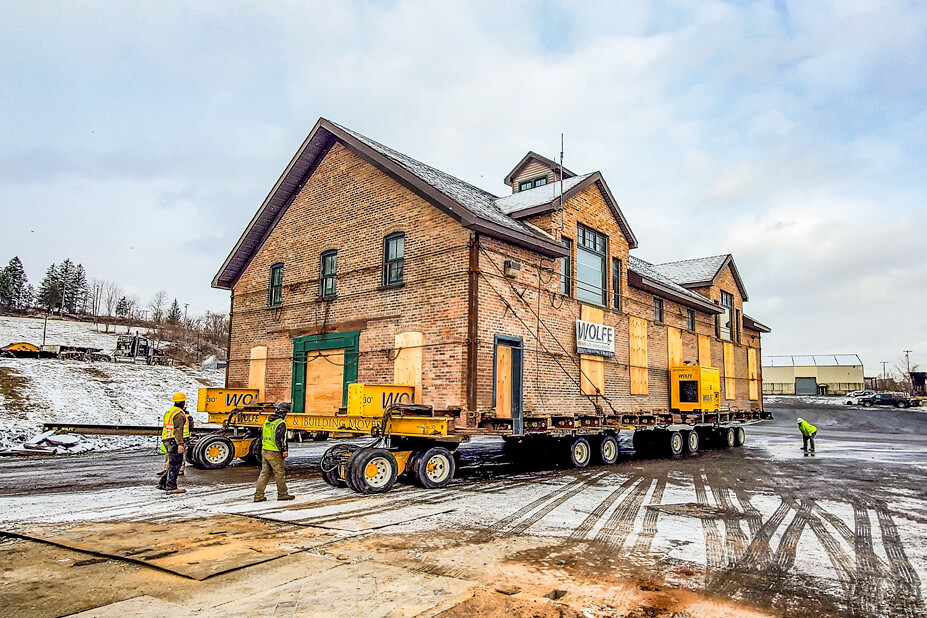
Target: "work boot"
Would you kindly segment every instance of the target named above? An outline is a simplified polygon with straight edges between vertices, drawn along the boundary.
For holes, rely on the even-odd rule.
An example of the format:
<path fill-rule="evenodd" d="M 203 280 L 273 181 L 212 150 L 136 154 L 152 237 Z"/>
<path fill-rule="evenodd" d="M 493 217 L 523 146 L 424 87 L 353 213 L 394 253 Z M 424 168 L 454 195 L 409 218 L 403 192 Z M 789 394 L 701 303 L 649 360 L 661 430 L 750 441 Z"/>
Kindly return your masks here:
<path fill-rule="evenodd" d="M 155 487 L 159 490 L 166 491 L 167 488 L 163 485 L 159 484 Z"/>
<path fill-rule="evenodd" d="M 277 500 L 280 501 L 284 501 L 293 500 L 295 499 L 295 495 L 285 495 L 281 496 L 278 496 Z"/>
<path fill-rule="evenodd" d="M 263 502 L 267 500 L 266 497 L 254 497 L 253 501 L 256 502 Z"/>
<path fill-rule="evenodd" d="M 179 494 L 186 493 L 186 490 L 182 488 L 177 488 L 168 490 L 167 491 L 168 494 Z"/>

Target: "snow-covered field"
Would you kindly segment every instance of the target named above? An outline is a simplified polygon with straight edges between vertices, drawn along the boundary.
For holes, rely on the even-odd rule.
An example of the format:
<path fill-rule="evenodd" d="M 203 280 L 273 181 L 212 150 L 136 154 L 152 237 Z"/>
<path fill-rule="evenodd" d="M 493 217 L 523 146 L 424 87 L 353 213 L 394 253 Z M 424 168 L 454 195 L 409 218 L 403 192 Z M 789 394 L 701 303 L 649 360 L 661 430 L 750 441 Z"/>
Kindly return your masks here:
<path fill-rule="evenodd" d="M 42 422 L 64 422 L 156 425 L 169 405 L 171 395 L 178 391 L 184 392 L 194 408 L 198 389 L 205 386 L 223 386 L 224 371 L 98 362 L 93 363 L 47 359 L 0 359 L 0 448 L 10 448 L 40 432 Z M 116 335 L 96 332 L 92 324 L 49 320 L 46 342 L 50 345 L 65 344 L 98 347 L 110 352 L 115 347 Z M 21 341 L 40 345 L 42 340 L 42 319 L 0 317 L 0 345 Z M 153 444 L 152 438 L 132 437 L 123 438 L 101 437 L 89 439 L 95 448 L 111 448 Z M 205 423 L 205 415 L 193 414 L 199 423 Z"/>

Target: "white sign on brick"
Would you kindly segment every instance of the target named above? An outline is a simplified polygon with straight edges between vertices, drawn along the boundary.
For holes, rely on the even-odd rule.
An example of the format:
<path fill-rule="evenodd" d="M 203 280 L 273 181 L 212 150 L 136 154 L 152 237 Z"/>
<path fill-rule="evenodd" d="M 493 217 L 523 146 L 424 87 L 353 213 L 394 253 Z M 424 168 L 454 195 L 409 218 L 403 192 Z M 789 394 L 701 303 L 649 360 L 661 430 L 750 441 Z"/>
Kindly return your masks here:
<path fill-rule="evenodd" d="M 581 320 L 576 320 L 576 343 L 577 353 L 613 357 L 615 356 L 615 333 L 613 327 Z"/>

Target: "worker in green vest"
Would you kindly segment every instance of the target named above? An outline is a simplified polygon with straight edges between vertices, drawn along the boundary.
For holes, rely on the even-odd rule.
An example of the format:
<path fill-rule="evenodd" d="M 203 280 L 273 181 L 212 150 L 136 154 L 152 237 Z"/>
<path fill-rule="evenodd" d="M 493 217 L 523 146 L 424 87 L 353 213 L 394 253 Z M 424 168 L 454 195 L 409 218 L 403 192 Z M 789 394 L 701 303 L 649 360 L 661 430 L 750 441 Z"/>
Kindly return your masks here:
<path fill-rule="evenodd" d="M 173 404 L 165 414 L 163 418 L 161 438 L 164 447 L 169 458 L 169 467 L 162 475 L 158 484 L 157 488 L 166 491 L 170 494 L 182 494 L 187 490 L 177 488 L 177 477 L 184 458 L 184 443 L 185 431 L 188 425 L 187 416 L 185 412 L 186 398 L 183 393 L 178 392 L 173 395 L 172 400 Z"/>
<path fill-rule="evenodd" d="M 265 490 L 272 472 L 275 479 L 277 490 L 277 500 L 292 500 L 296 497 L 289 494 L 286 486 L 285 473 L 285 460 L 288 455 L 286 417 L 290 410 L 290 404 L 286 402 L 276 404 L 274 413 L 265 422 L 262 429 L 262 468 L 257 483 L 254 502 L 266 501 Z"/>
<path fill-rule="evenodd" d="M 817 432 L 817 428 L 802 418 L 798 416 L 797 421 L 799 429 L 803 437 L 803 445 L 802 450 L 813 453 L 815 450 L 814 438 Z"/>

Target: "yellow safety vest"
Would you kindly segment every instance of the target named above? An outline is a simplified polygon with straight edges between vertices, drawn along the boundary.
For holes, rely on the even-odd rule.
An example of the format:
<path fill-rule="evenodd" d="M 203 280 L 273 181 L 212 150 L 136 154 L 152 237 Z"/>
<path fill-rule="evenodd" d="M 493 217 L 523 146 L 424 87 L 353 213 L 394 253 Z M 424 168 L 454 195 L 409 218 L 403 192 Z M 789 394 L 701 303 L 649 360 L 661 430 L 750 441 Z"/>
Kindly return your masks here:
<path fill-rule="evenodd" d="M 798 426 L 803 436 L 809 436 L 816 432 L 817 428 L 809 423 L 808 421 L 804 421 Z"/>
<path fill-rule="evenodd" d="M 285 423 L 285 420 L 277 418 L 272 421 L 268 419 L 263 426 L 262 433 L 262 446 L 263 450 L 275 451 L 279 452 L 279 449 L 276 443 L 275 436 L 276 430 L 279 425 Z"/>
<path fill-rule="evenodd" d="M 173 405 L 164 415 L 161 438 L 164 440 L 168 440 L 174 437 L 174 419 L 177 413 L 183 413 L 183 410 Z M 189 433 L 188 429 L 189 423 L 185 423 L 183 437 L 188 437 Z"/>

